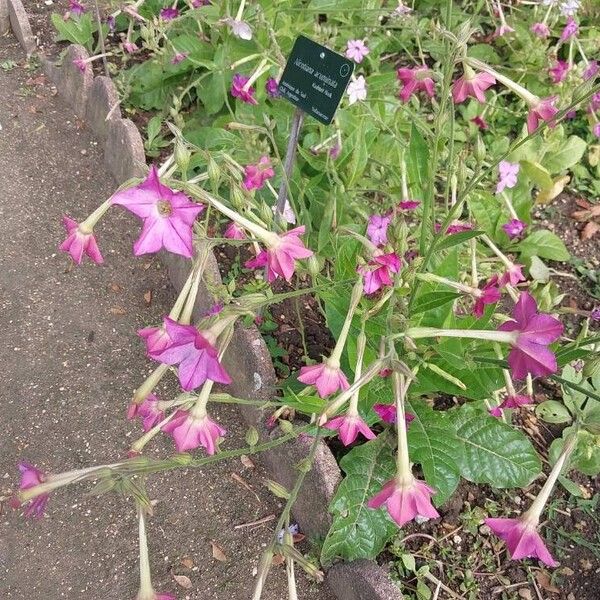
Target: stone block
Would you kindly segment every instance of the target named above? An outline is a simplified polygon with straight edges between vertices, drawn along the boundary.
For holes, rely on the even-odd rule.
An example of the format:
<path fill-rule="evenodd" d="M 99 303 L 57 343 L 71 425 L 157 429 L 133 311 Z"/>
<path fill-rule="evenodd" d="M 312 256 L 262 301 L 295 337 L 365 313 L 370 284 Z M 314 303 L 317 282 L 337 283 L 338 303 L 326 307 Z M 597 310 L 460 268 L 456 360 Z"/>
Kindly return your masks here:
<path fill-rule="evenodd" d="M 118 119 L 110 121 L 105 144 L 104 158 L 108 169 L 119 185 L 130 179 L 136 177 L 145 177 L 147 170 L 145 162 L 145 153 L 142 138 L 135 124 L 130 119 Z"/>
<path fill-rule="evenodd" d="M 16 37 L 28 56 L 35 52 L 36 48 L 36 43 L 31 28 L 28 17 L 21 0 L 7 0 L 7 10 L 2 8 L 2 0 L 0 0 L 0 24 L 2 24 L 2 15 L 7 12 L 10 25 Z"/>
<path fill-rule="evenodd" d="M 118 106 L 118 93 L 110 77 L 98 76 L 93 81 L 88 91 L 85 110 L 85 117 L 86 123 L 93 131 L 100 140 L 104 141 L 107 136 L 111 121 L 115 121 L 121 119 L 121 112 Z M 110 119 L 106 119 L 110 113 Z"/>

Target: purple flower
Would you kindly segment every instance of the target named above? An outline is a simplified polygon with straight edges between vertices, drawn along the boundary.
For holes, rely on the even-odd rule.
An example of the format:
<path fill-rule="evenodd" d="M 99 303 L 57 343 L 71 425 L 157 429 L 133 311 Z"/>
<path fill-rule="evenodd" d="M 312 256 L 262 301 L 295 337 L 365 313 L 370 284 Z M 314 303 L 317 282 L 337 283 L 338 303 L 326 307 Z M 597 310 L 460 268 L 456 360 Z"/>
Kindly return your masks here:
<path fill-rule="evenodd" d="M 368 500 L 367 505 L 371 510 L 385 505 L 391 517 L 400 528 L 417 517 L 429 519 L 436 518 L 440 516 L 431 503 L 431 496 L 436 492 L 424 482 L 416 479 L 411 476 L 411 480 L 407 482 L 400 481 L 397 477 L 385 483 L 381 491 Z"/>
<path fill-rule="evenodd" d="M 333 161 L 334 160 L 337 159 L 341 151 L 341 146 L 339 143 L 335 143 L 329 150 L 329 155 Z"/>
<path fill-rule="evenodd" d="M 245 230 L 238 225 L 232 220 L 227 227 L 224 232 L 224 237 L 228 239 L 241 240 L 246 239 L 246 234 Z"/>
<path fill-rule="evenodd" d="M 388 404 L 377 403 L 373 405 L 373 409 L 376 413 L 384 422 L 391 423 L 396 423 L 396 407 L 395 403 Z M 415 419 L 415 417 L 413 414 L 405 412 L 405 421 L 407 425 Z"/>
<path fill-rule="evenodd" d="M 184 60 L 188 57 L 188 53 L 186 52 L 176 52 L 174 56 L 172 57 L 170 62 L 175 65 L 178 64 Z"/>
<path fill-rule="evenodd" d="M 377 246 L 381 246 L 387 244 L 387 230 L 391 220 L 391 216 L 383 216 L 375 214 L 370 216 L 367 228 L 367 235 L 371 242 Z"/>
<path fill-rule="evenodd" d="M 565 61 L 559 59 L 548 71 L 553 83 L 556 84 L 561 83 L 565 78 L 568 73 L 569 69 L 569 62 Z"/>
<path fill-rule="evenodd" d="M 403 87 L 399 95 L 401 100 L 406 103 L 412 95 L 420 91 L 425 91 L 427 95 L 431 98 L 435 95 L 435 84 L 431 76 L 433 72 L 426 66 L 411 68 L 399 68 L 397 71 L 397 78 L 402 83 Z"/>
<path fill-rule="evenodd" d="M 216 452 L 218 440 L 225 435 L 226 430 L 212 420 L 205 414 L 201 417 L 196 417 L 190 412 L 182 410 L 178 410 L 172 420 L 163 426 L 162 430 L 171 435 L 175 443 L 178 452 L 183 452 L 195 449 L 201 446 L 205 448 L 207 454 L 212 455 Z"/>
<path fill-rule="evenodd" d="M 516 560 L 528 557 L 537 558 L 550 567 L 555 567 L 559 565 L 550 554 L 537 530 L 536 524 L 530 523 L 524 519 L 504 518 L 486 518 L 485 522 L 496 535 L 505 541 L 507 548 L 512 559 Z"/>
<path fill-rule="evenodd" d="M 518 237 L 523 233 L 527 226 L 524 222 L 517 219 L 512 219 L 502 226 L 502 228 L 511 240 Z"/>
<path fill-rule="evenodd" d="M 391 275 L 399 272 L 401 265 L 401 259 L 394 253 L 377 255 L 365 266 L 358 267 L 358 271 L 363 277 L 364 292 L 368 295 L 374 293 L 383 287 L 393 285 L 393 281 Z"/>
<path fill-rule="evenodd" d="M 499 283 L 501 287 L 503 287 L 508 284 L 515 286 L 520 282 L 526 280 L 522 272 L 523 265 L 517 264 L 512 263 L 505 273 L 501 277 Z"/>
<path fill-rule="evenodd" d="M 590 313 L 590 318 L 595 321 L 600 321 L 600 307 L 595 307 Z"/>
<path fill-rule="evenodd" d="M 279 85 L 276 79 L 270 76 L 265 83 L 265 89 L 267 93 L 271 98 L 276 98 L 280 96 L 278 86 Z"/>
<path fill-rule="evenodd" d="M 539 314 L 535 300 L 528 292 L 522 292 L 513 310 L 513 319 L 501 324 L 498 331 L 514 332 L 515 336 L 511 343 L 512 347 L 508 357 L 508 362 L 514 377 L 520 380 L 524 379 L 529 373 L 535 376 L 545 376 L 556 372 L 558 367 L 554 353 L 548 349 L 548 345 L 558 339 L 563 331 L 563 325 L 555 318 L 547 314 Z"/>
<path fill-rule="evenodd" d="M 106 19 L 106 24 L 108 25 L 110 33 L 114 33 L 116 25 L 116 20 L 114 16 L 113 15 L 109 15 Z"/>
<path fill-rule="evenodd" d="M 452 96 L 455 103 L 462 103 L 469 97 L 474 98 L 481 103 L 485 103 L 485 96 L 484 91 L 496 83 L 496 79 L 487 72 L 480 72 L 469 77 L 465 74 L 454 82 L 452 86 Z"/>
<path fill-rule="evenodd" d="M 520 163 L 512 163 L 503 160 L 499 164 L 499 178 L 496 189 L 496 194 L 501 193 L 506 188 L 513 188 L 517 183 L 517 178 L 520 168 Z"/>
<path fill-rule="evenodd" d="M 483 117 L 478 115 L 469 120 L 476 125 L 479 129 L 483 130 L 487 130 L 489 127 L 488 123 L 487 123 Z"/>
<path fill-rule="evenodd" d="M 249 165 L 245 167 L 245 175 L 243 183 L 244 189 L 251 190 L 261 189 L 267 180 L 274 177 L 275 173 L 271 165 L 270 159 L 266 156 L 262 156 L 256 165 Z"/>
<path fill-rule="evenodd" d="M 129 41 L 125 41 L 122 45 L 123 49 L 126 53 L 130 54 L 134 53 L 139 50 L 138 46 L 133 42 Z"/>
<path fill-rule="evenodd" d="M 210 0 L 192 0 L 192 7 L 194 8 L 198 8 L 202 6 L 205 6 L 210 4 Z"/>
<path fill-rule="evenodd" d="M 361 417 L 357 414 L 348 414 L 336 417 L 325 423 L 324 427 L 331 430 L 337 430 L 339 438 L 346 447 L 357 439 L 359 432 L 368 440 L 375 439 L 375 435 Z"/>
<path fill-rule="evenodd" d="M 595 78 L 598 73 L 600 69 L 600 66 L 598 62 L 592 59 L 588 64 L 583 72 L 582 76 L 585 81 Z"/>
<path fill-rule="evenodd" d="M 477 318 L 481 318 L 484 312 L 485 305 L 490 304 L 494 304 L 500 300 L 501 296 L 499 288 L 498 276 L 494 275 L 486 282 L 481 290 L 476 290 L 479 292 L 473 309 L 473 313 Z"/>
<path fill-rule="evenodd" d="M 307 385 L 314 385 L 317 389 L 319 396 L 324 398 L 336 392 L 340 389 L 346 390 L 350 387 L 347 378 L 339 366 L 332 365 L 328 364 L 328 360 L 317 365 L 303 366 L 300 370 L 299 381 Z"/>
<path fill-rule="evenodd" d="M 577 22 L 575 21 L 573 17 L 569 17 L 560 37 L 560 41 L 563 42 L 568 40 L 573 37 L 577 36 L 579 31 Z"/>
<path fill-rule="evenodd" d="M 87 65 L 89 61 L 81 58 L 77 58 L 72 61 L 73 64 L 83 73 L 86 71 Z"/>
<path fill-rule="evenodd" d="M 237 37 L 243 40 L 247 41 L 252 39 L 252 30 L 248 23 L 245 22 L 245 21 L 233 19 L 231 16 L 221 20 L 229 26 L 232 33 Z"/>
<path fill-rule="evenodd" d="M 46 478 L 44 473 L 30 464 L 22 461 L 18 466 L 21 475 L 21 479 L 19 487 L 20 490 L 26 490 L 37 486 L 45 482 Z M 31 517 L 42 517 L 49 499 L 49 493 L 42 493 L 31 500 L 25 509 L 24 516 Z"/>
<path fill-rule="evenodd" d="M 165 323 L 166 330 L 171 340 L 171 344 L 161 351 L 154 352 L 149 356 L 160 363 L 171 365 L 179 365 L 178 372 L 180 384 L 185 391 L 190 391 L 197 388 L 209 379 L 217 383 L 229 384 L 232 380 L 219 361 L 217 350 L 209 339 L 210 335 L 206 332 L 201 332 L 194 326 L 181 324 L 166 316 Z"/>
<path fill-rule="evenodd" d="M 421 202 L 417 200 L 409 200 L 408 199 L 401 201 L 398 205 L 398 209 L 401 210 L 413 210 L 420 206 Z"/>
<path fill-rule="evenodd" d="M 530 107 L 527 118 L 527 128 L 530 135 L 537 130 L 540 121 L 542 120 L 549 123 L 549 127 L 553 128 L 556 124 L 554 118 L 559 111 L 555 104 L 558 98 L 555 96 L 550 97 L 539 100 L 536 104 Z"/>
<path fill-rule="evenodd" d="M 547 24 L 542 22 L 533 23 L 530 29 L 538 38 L 546 39 L 550 34 L 550 30 Z"/>
<path fill-rule="evenodd" d="M 347 43 L 347 48 L 345 54 L 346 57 L 353 60 L 357 63 L 361 63 L 364 58 L 369 54 L 369 49 L 365 44 L 363 40 L 349 40 Z"/>
<path fill-rule="evenodd" d="M 599 122 L 594 125 L 592 130 L 595 136 L 599 138 L 600 138 L 600 122 Z"/>
<path fill-rule="evenodd" d="M 163 325 L 156 327 L 149 327 L 138 330 L 138 335 L 144 339 L 146 344 L 146 349 L 148 357 L 161 352 L 171 345 L 172 341 L 166 329 L 166 322 L 167 316 L 163 320 Z"/>
<path fill-rule="evenodd" d="M 594 112 L 600 108 L 600 92 L 598 92 L 593 95 L 591 99 L 589 108 L 590 112 Z"/>
<path fill-rule="evenodd" d="M 138 416 L 142 419 L 143 429 L 146 432 L 153 428 L 165 418 L 164 412 L 158 408 L 158 398 L 153 394 L 149 394 L 141 404 L 131 403 L 126 417 L 131 420 Z"/>
<path fill-rule="evenodd" d="M 80 16 L 86 12 L 86 8 L 76 0 L 70 0 L 69 2 L 69 6 L 68 10 L 70 14 L 72 14 L 76 16 Z"/>
<path fill-rule="evenodd" d="M 85 227 L 67 216 L 63 217 L 63 223 L 67 232 L 67 238 L 59 247 L 60 251 L 68 252 L 73 260 L 77 265 L 81 264 L 84 253 L 96 264 L 103 264 L 103 258 L 98 247 L 97 242 L 92 230 Z"/>
<path fill-rule="evenodd" d="M 204 209 L 203 205 L 190 201 L 186 195 L 161 184 L 156 167 L 153 164 L 146 179 L 135 187 L 129 188 L 116 193 L 113 197 L 112 202 L 122 206 L 142 219 L 143 225 L 140 236 L 134 245 L 134 254 L 138 256 L 144 254 L 157 252 L 162 248 L 174 253 L 190 258 L 193 254 L 192 233 L 192 226 L 198 214 Z"/>
<path fill-rule="evenodd" d="M 245 89 L 245 85 L 250 79 L 240 74 L 235 74 L 233 78 L 230 93 L 235 97 L 240 99 L 247 104 L 256 105 L 258 103 L 254 96 L 255 94 L 255 89 L 251 86 Z"/>
<path fill-rule="evenodd" d="M 467 231 L 473 230 L 473 225 L 469 223 L 462 223 L 459 221 L 453 221 L 448 227 L 446 233 L 450 235 L 451 234 L 461 233 Z M 438 233 L 441 231 L 441 225 L 435 222 L 434 227 L 435 232 Z"/>
<path fill-rule="evenodd" d="M 513 28 L 507 24 L 504 23 L 497 27 L 493 35 L 494 38 L 501 37 L 508 33 L 510 33 L 514 32 L 514 28 Z"/>
<path fill-rule="evenodd" d="M 176 8 L 171 7 L 167 7 L 160 10 L 160 18 L 164 20 L 165 21 L 169 21 L 174 19 L 178 17 L 179 15 L 179 10 Z"/>

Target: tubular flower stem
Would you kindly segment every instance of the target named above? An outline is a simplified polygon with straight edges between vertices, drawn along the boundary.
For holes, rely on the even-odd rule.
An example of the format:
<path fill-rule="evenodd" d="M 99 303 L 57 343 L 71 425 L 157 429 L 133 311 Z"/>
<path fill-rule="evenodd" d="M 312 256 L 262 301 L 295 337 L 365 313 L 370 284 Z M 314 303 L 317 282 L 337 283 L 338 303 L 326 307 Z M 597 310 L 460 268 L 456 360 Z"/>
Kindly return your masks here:
<path fill-rule="evenodd" d="M 235 19 L 237 21 L 241 21 L 246 2 L 246 0 L 241 0 Z"/>
<path fill-rule="evenodd" d="M 504 264 L 509 269 L 515 265 L 492 241 L 486 234 L 485 234 L 480 237 Z"/>
<path fill-rule="evenodd" d="M 141 600 L 152 599 L 155 595 L 151 580 L 151 575 L 147 542 L 145 518 L 144 510 L 138 505 L 138 521 L 139 543 L 139 558 L 140 580 L 140 586 L 137 598 Z"/>
<path fill-rule="evenodd" d="M 79 226 L 80 230 L 85 233 L 91 233 L 94 227 L 100 219 L 107 211 L 111 207 L 112 203 L 112 197 L 108 199 L 92 212 Z"/>
<path fill-rule="evenodd" d="M 170 422 L 174 418 L 178 411 L 173 411 L 164 419 L 145 433 L 133 443 L 130 447 L 130 454 L 140 454 L 147 443 L 148 443 L 162 430 L 163 426 Z"/>
<path fill-rule="evenodd" d="M 502 192 L 500 195 L 504 202 L 509 212 L 510 216 L 514 219 L 519 220 L 519 218 L 512 204 L 512 203 L 505 192 Z"/>
<path fill-rule="evenodd" d="M 410 465 L 407 436 L 407 431 L 405 415 L 404 403 L 407 386 L 405 384 L 405 377 L 395 370 L 392 375 L 395 401 L 396 407 L 396 424 L 398 444 L 397 453 L 397 472 L 396 476 L 401 483 L 406 483 L 412 480 L 412 473 Z"/>
<path fill-rule="evenodd" d="M 417 274 L 416 276 L 423 281 L 439 283 L 443 284 L 458 290 L 464 293 L 470 294 L 475 297 L 481 296 L 482 292 L 478 288 L 456 282 L 452 280 L 436 275 L 432 273 L 426 273 L 424 274 Z"/>
<path fill-rule="evenodd" d="M 173 320 L 178 320 L 182 310 L 184 306 L 189 293 L 195 273 L 195 266 L 190 272 L 178 296 L 176 301 L 173 306 L 168 316 Z"/>
<path fill-rule="evenodd" d="M 235 62 L 231 64 L 230 69 L 234 70 L 240 66 L 257 58 L 261 56 L 260 52 L 259 53 L 251 54 L 242 58 Z M 247 126 L 253 129 L 255 128 L 251 126 Z"/>
<path fill-rule="evenodd" d="M 340 359 L 343 352 L 354 314 L 362 296 L 363 288 L 362 281 L 359 277 L 353 288 L 348 311 L 342 329 L 340 333 L 334 349 L 330 357 L 329 361 L 339 367 Z"/>
<path fill-rule="evenodd" d="M 194 265 L 192 282 L 191 282 L 188 294 L 182 311 L 179 320 L 181 324 L 189 325 L 191 321 L 192 315 L 194 309 L 199 288 L 208 257 L 208 247 L 203 247 L 195 265 Z"/>
<path fill-rule="evenodd" d="M 357 345 L 356 354 L 357 354 L 355 370 L 354 382 L 360 379 L 362 373 L 362 369 L 366 344 L 365 326 L 365 322 L 363 321 L 360 334 L 357 337 Z M 350 397 L 348 412 L 352 414 L 358 414 L 358 405 L 360 388 Z"/>
<path fill-rule="evenodd" d="M 268 62 L 266 58 L 263 58 L 246 83 L 244 84 L 243 89 L 247 92 L 257 79 L 270 69 L 267 63 Z"/>
<path fill-rule="evenodd" d="M 506 388 L 508 396 L 515 396 L 516 392 L 514 386 L 510 373 L 507 369 L 503 369 L 503 374 L 505 381 Z M 494 342 L 494 350 L 498 359 L 504 360 L 504 357 L 500 345 Z"/>
<path fill-rule="evenodd" d="M 151 393 L 170 367 L 170 365 L 164 364 L 160 364 L 137 389 L 134 393 L 132 401 L 135 404 L 141 404 L 147 396 Z"/>
<path fill-rule="evenodd" d="M 471 330 L 449 329 L 444 329 L 429 327 L 414 327 L 406 330 L 405 335 L 407 338 L 417 339 L 433 337 L 450 337 L 472 339 L 486 340 L 503 343 L 515 344 L 518 336 L 511 332 L 487 330 Z"/>

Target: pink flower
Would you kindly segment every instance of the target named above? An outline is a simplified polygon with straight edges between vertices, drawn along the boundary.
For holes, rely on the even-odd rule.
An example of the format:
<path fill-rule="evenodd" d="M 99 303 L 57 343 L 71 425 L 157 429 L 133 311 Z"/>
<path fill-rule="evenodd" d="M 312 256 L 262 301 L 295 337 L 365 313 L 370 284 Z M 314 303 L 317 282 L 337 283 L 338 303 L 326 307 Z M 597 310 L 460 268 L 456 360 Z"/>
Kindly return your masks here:
<path fill-rule="evenodd" d="M 146 179 L 135 187 L 129 188 L 116 193 L 112 200 L 114 204 L 122 205 L 128 210 L 143 220 L 142 232 L 134 245 L 134 254 L 138 256 L 144 254 L 157 252 L 163 247 L 169 251 L 189 258 L 193 255 L 192 232 L 192 226 L 198 214 L 204 209 L 203 205 L 190 201 L 188 197 L 181 192 L 175 191 L 160 183 L 157 169 L 153 164 Z"/>
<path fill-rule="evenodd" d="M 547 122 L 552 129 L 557 123 L 553 120 L 559 110 L 554 106 L 558 98 L 555 96 L 550 97 L 539 100 L 534 106 L 531 106 L 527 117 L 527 125 L 528 133 L 531 134 L 537 130 L 540 120 Z"/>
<path fill-rule="evenodd" d="M 224 232 L 224 237 L 228 239 L 241 240 L 246 239 L 246 233 L 244 229 L 238 225 L 232 220 L 227 227 Z"/>
<path fill-rule="evenodd" d="M 501 227 L 511 240 L 519 236 L 523 233 L 527 226 L 524 222 L 517 219 L 512 219 Z"/>
<path fill-rule="evenodd" d="M 487 130 L 489 127 L 488 123 L 485 120 L 482 116 L 477 116 L 469 120 L 482 130 Z"/>
<path fill-rule="evenodd" d="M 391 518 L 401 527 L 417 517 L 431 519 L 440 516 L 431 503 L 430 497 L 436 492 L 424 482 L 411 477 L 411 481 L 404 483 L 395 478 L 385 483 L 381 491 L 368 500 L 367 505 L 371 510 L 385 505 Z"/>
<path fill-rule="evenodd" d="M 579 31 L 577 22 L 572 18 L 574 17 L 569 17 L 560 37 L 560 41 L 563 42 L 568 40 L 573 37 L 577 37 Z"/>
<path fill-rule="evenodd" d="M 546 39 L 550 34 L 550 29 L 547 24 L 542 22 L 533 23 L 530 29 L 538 38 Z"/>
<path fill-rule="evenodd" d="M 600 307 L 595 307 L 590 313 L 590 318 L 595 321 L 600 321 Z"/>
<path fill-rule="evenodd" d="M 569 62 L 565 61 L 559 59 L 548 71 L 552 81 L 555 84 L 561 83 L 565 78 L 568 73 L 569 69 Z"/>
<path fill-rule="evenodd" d="M 300 226 L 278 236 L 275 242 L 267 248 L 266 253 L 267 278 L 270 283 L 280 276 L 289 282 L 295 270 L 295 260 L 308 258 L 313 255 L 312 251 L 306 248 L 299 236 L 305 232 L 305 226 Z"/>
<path fill-rule="evenodd" d="M 387 242 L 387 230 L 391 220 L 391 216 L 383 216 L 375 214 L 370 216 L 367 228 L 367 235 L 371 242 L 377 246 L 385 245 Z"/>
<path fill-rule="evenodd" d="M 72 62 L 83 74 L 86 70 L 88 62 L 84 59 L 79 58 L 73 60 Z"/>
<path fill-rule="evenodd" d="M 163 325 L 156 327 L 148 327 L 138 330 L 138 335 L 144 339 L 146 344 L 146 349 L 148 357 L 161 352 L 171 345 L 172 341 L 166 329 L 167 317 L 163 318 Z"/>
<path fill-rule="evenodd" d="M 175 443 L 178 452 L 183 452 L 195 449 L 201 446 L 205 448 L 207 454 L 212 455 L 216 452 L 216 445 L 219 438 L 225 436 L 226 430 L 209 418 L 206 414 L 202 417 L 195 417 L 190 412 L 182 410 L 178 410 L 172 420 L 163 426 L 162 430 L 171 435 Z"/>
<path fill-rule="evenodd" d="M 508 284 L 515 286 L 520 282 L 526 280 L 522 272 L 523 265 L 517 264 L 512 263 L 505 273 L 501 277 L 499 283 L 501 287 L 503 287 Z"/>
<path fill-rule="evenodd" d="M 243 183 L 244 187 L 248 190 L 261 189 L 266 181 L 275 175 L 274 171 L 271 165 L 270 159 L 266 156 L 262 156 L 256 165 L 249 165 L 245 167 L 245 177 Z"/>
<path fill-rule="evenodd" d="M 208 339 L 195 327 L 191 325 L 183 325 L 165 316 L 165 324 L 166 330 L 172 342 L 169 346 L 161 351 L 151 354 L 152 358 L 164 364 L 173 365 L 179 364 L 178 372 L 180 384 L 185 391 L 190 391 L 196 389 L 208 379 L 218 383 L 229 384 L 232 380 L 220 363 L 218 357 L 218 351 Z"/>
<path fill-rule="evenodd" d="M 512 315 L 514 319 L 500 325 L 499 331 L 510 332 L 515 332 L 515 337 L 508 358 L 508 362 L 513 375 L 517 379 L 524 379 L 529 372 L 534 376 L 545 376 L 556 372 L 558 367 L 555 355 L 547 346 L 559 338 L 563 331 L 563 326 L 557 319 L 547 314 L 538 314 L 537 305 L 533 297 L 528 292 L 522 292 L 513 310 Z"/>
<path fill-rule="evenodd" d="M 376 413 L 384 422 L 391 423 L 395 423 L 397 416 L 396 406 L 394 403 L 388 404 L 377 403 L 373 405 L 373 409 Z M 407 425 L 415 419 L 415 417 L 413 414 L 405 412 L 405 421 Z"/>
<path fill-rule="evenodd" d="M 599 138 L 600 138 L 600 122 L 594 125 L 592 130 L 595 136 Z"/>
<path fill-rule="evenodd" d="M 150 430 L 165 418 L 164 412 L 158 408 L 158 399 L 155 395 L 151 393 L 144 400 L 141 404 L 132 403 L 129 407 L 127 417 L 130 420 L 136 417 L 140 417 L 142 419 L 143 429 L 146 432 Z"/>
<path fill-rule="evenodd" d="M 472 230 L 473 229 L 473 225 L 469 223 L 462 223 L 459 221 L 453 221 L 448 227 L 446 233 L 449 234 L 454 234 Z M 435 222 L 434 227 L 435 232 L 438 233 L 441 231 L 441 225 Z"/>
<path fill-rule="evenodd" d="M 589 112 L 594 112 L 600 108 L 600 92 L 596 92 L 591 98 L 590 104 L 589 107 Z"/>
<path fill-rule="evenodd" d="M 197 8 L 208 5 L 210 4 L 210 0 L 192 0 L 192 6 L 193 8 Z"/>
<path fill-rule="evenodd" d="M 139 50 L 138 46 L 133 42 L 129 41 L 125 41 L 122 45 L 124 51 L 130 54 L 134 53 Z"/>
<path fill-rule="evenodd" d="M 70 0 L 69 2 L 69 6 L 68 10 L 70 14 L 72 14 L 76 16 L 80 16 L 86 12 L 86 8 L 76 0 Z"/>
<path fill-rule="evenodd" d="M 317 365 L 303 366 L 300 370 L 299 381 L 307 385 L 314 385 L 317 389 L 319 396 L 324 398 L 336 392 L 340 389 L 345 390 L 349 388 L 349 384 L 345 375 L 339 366 L 332 366 L 326 361 Z"/>
<path fill-rule="evenodd" d="M 494 38 L 501 37 L 508 33 L 510 33 L 514 32 L 514 28 L 513 28 L 508 25 L 504 23 L 497 27 L 493 35 Z"/>
<path fill-rule="evenodd" d="M 169 21 L 174 19 L 178 17 L 179 15 L 179 11 L 177 8 L 167 7 L 160 10 L 160 18 L 164 20 L 165 21 Z"/>
<path fill-rule="evenodd" d="M 352 80 L 349 84 L 347 88 L 347 93 L 349 97 L 349 105 L 352 105 L 358 101 L 366 100 L 367 94 L 367 89 L 366 82 L 365 78 L 360 74 L 357 78 Z"/>
<path fill-rule="evenodd" d="M 186 52 L 177 52 L 172 58 L 170 63 L 175 65 L 178 64 L 184 60 L 188 57 L 188 53 Z"/>
<path fill-rule="evenodd" d="M 500 408 L 505 409 L 516 409 L 522 406 L 532 404 L 533 402 L 532 398 L 526 395 L 512 395 L 506 397 L 500 406 Z"/>
<path fill-rule="evenodd" d="M 516 560 L 528 557 L 537 558 L 550 567 L 555 567 L 559 565 L 550 554 L 537 530 L 536 524 L 530 523 L 524 519 L 508 518 L 487 518 L 484 523 L 499 537 L 506 542 L 507 548 L 512 559 Z"/>
<path fill-rule="evenodd" d="M 325 424 L 324 427 L 333 430 L 338 430 L 338 435 L 344 446 L 347 446 L 356 440 L 360 432 L 367 440 L 375 439 L 375 435 L 359 415 L 347 414 L 332 419 Z"/>
<path fill-rule="evenodd" d="M 74 262 L 78 265 L 81 264 L 84 252 L 95 264 L 103 264 L 103 258 L 98 247 L 95 237 L 92 230 L 87 231 L 87 228 L 66 216 L 63 219 L 63 223 L 67 232 L 67 237 L 63 243 L 59 246 L 59 250 L 69 253 Z"/>
<path fill-rule="evenodd" d="M 476 99 L 481 103 L 485 103 L 485 96 L 484 91 L 496 83 L 496 79 L 487 72 L 480 72 L 470 77 L 465 74 L 454 82 L 452 86 L 452 95 L 455 103 L 463 103 L 468 97 L 472 97 Z"/>
<path fill-rule="evenodd" d="M 496 194 L 501 193 L 506 188 L 513 188 L 517 183 L 517 178 L 520 168 L 520 163 L 512 163 L 503 160 L 499 164 L 499 180 L 496 189 Z"/>
<path fill-rule="evenodd" d="M 402 200 L 398 205 L 398 209 L 401 210 L 413 210 L 420 206 L 421 202 L 417 200 Z"/>
<path fill-rule="evenodd" d="M 391 275 L 399 272 L 401 265 L 401 259 L 394 253 L 389 253 L 376 256 L 365 266 L 361 266 L 356 270 L 363 276 L 364 294 L 371 294 L 376 292 L 382 287 L 394 285 Z"/>
<path fill-rule="evenodd" d="M 349 40 L 347 43 L 347 48 L 345 54 L 346 57 L 353 60 L 357 63 L 361 63 L 364 58 L 369 54 L 369 49 L 365 44 L 363 40 Z"/>
<path fill-rule="evenodd" d="M 43 483 L 46 479 L 45 474 L 37 468 L 26 462 L 21 462 L 18 466 L 21 475 L 21 479 L 19 487 L 20 490 L 27 490 Z M 25 509 L 24 516 L 31 517 L 42 517 L 49 499 L 49 493 L 44 493 L 37 496 L 30 501 Z"/>
<path fill-rule="evenodd" d="M 329 155 L 333 161 L 334 160 L 337 159 L 341 151 L 341 146 L 339 143 L 335 143 L 329 150 Z"/>
<path fill-rule="evenodd" d="M 404 84 L 399 96 L 401 100 L 406 103 L 410 99 L 411 95 L 419 91 L 425 91 L 430 98 L 434 96 L 435 92 L 435 84 L 431 76 L 431 70 L 426 66 L 411 68 L 399 68 L 397 71 L 397 78 Z"/>
<path fill-rule="evenodd" d="M 482 318 L 486 304 L 495 304 L 502 297 L 499 289 L 498 276 L 494 275 L 484 284 L 483 289 L 479 290 L 480 294 L 477 298 L 473 310 L 473 314 L 478 318 Z"/>
<path fill-rule="evenodd" d="M 275 98 L 279 97 L 278 81 L 273 77 L 269 77 L 266 82 L 265 87 L 266 92 L 271 98 Z"/>
<path fill-rule="evenodd" d="M 597 75 L 600 70 L 600 66 L 598 62 L 592 59 L 588 64 L 583 72 L 582 77 L 586 81 L 592 79 Z"/>
<path fill-rule="evenodd" d="M 245 89 L 245 85 L 250 79 L 240 74 L 234 74 L 230 91 L 231 95 L 241 100 L 245 103 L 253 105 L 257 105 L 258 103 L 254 96 L 255 94 L 255 89 L 251 86 Z"/>

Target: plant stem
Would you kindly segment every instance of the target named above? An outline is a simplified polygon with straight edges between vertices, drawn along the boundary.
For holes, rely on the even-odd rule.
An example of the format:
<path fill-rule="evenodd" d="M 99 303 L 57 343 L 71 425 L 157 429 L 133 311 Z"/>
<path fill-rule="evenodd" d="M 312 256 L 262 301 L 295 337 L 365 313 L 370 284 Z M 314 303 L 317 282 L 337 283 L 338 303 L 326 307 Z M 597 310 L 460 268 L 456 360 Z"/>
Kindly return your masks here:
<path fill-rule="evenodd" d="M 296 155 L 300 132 L 304 118 L 305 113 L 300 109 L 296 108 L 293 115 L 291 129 L 285 156 L 284 161 L 283 179 L 280 185 L 276 207 L 276 216 L 281 219 L 285 208 L 287 197 L 291 195 L 290 183 Z"/>

